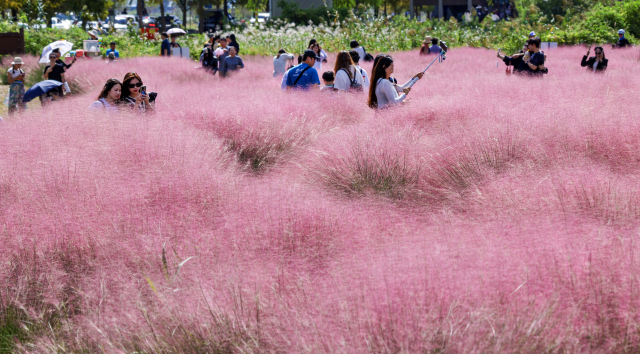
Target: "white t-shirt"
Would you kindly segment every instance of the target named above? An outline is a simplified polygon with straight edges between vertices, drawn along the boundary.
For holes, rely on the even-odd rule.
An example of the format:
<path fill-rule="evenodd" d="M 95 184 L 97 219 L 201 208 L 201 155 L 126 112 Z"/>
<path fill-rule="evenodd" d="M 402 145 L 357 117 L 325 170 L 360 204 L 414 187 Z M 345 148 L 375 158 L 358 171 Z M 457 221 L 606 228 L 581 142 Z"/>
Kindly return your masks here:
<path fill-rule="evenodd" d="M 14 70 L 12 66 L 11 68 L 8 69 L 7 72 L 9 74 L 13 77 L 10 78 L 14 79 L 20 75 L 25 73 L 24 72 L 22 69 Z"/>
<path fill-rule="evenodd" d="M 286 87 L 287 87 L 286 83 L 288 78 L 288 74 L 290 70 L 289 70 L 284 73 L 281 83 L 281 90 L 282 90 L 286 91 Z"/>
<path fill-rule="evenodd" d="M 358 65 L 356 68 L 361 74 L 364 80 L 364 88 L 368 88 L 370 85 L 370 80 L 366 71 Z"/>
<path fill-rule="evenodd" d="M 598 63 L 597 59 L 594 63 L 593 68 L 593 72 L 595 73 L 597 69 L 598 65 Z"/>
<path fill-rule="evenodd" d="M 359 55 L 361 60 L 363 61 L 365 58 L 366 53 L 365 52 L 364 48 L 362 46 L 358 46 L 360 47 L 353 48 Z"/>
<path fill-rule="evenodd" d="M 102 98 L 97 101 L 93 102 L 89 107 L 89 109 L 96 110 L 100 110 L 104 109 L 108 112 L 117 112 L 117 107 L 114 105 L 109 104 L 104 98 Z"/>
<path fill-rule="evenodd" d="M 340 69 L 335 75 L 334 88 L 343 91 L 349 92 L 349 88 L 351 84 L 351 80 L 348 75 L 344 69 Z M 362 74 L 353 66 L 349 68 L 352 78 L 355 78 L 355 82 L 363 86 L 364 89 L 364 80 Z"/>
<path fill-rule="evenodd" d="M 286 68 L 288 61 L 290 61 L 294 59 L 294 55 L 289 53 L 283 53 L 278 57 L 274 57 L 273 59 L 273 63 L 274 67 L 273 76 L 276 77 L 280 75 L 282 75 L 286 72 Z"/>

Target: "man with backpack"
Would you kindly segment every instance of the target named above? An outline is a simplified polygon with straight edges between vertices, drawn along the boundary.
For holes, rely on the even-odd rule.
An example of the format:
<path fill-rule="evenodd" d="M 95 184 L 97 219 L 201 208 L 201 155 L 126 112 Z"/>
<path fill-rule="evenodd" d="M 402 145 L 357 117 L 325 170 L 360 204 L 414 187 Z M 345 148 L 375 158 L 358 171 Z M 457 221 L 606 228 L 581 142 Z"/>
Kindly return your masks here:
<path fill-rule="evenodd" d="M 309 90 L 318 88 L 320 84 L 319 76 L 317 71 L 312 67 L 320 57 L 312 50 L 306 50 L 302 56 L 302 63 L 294 67 L 287 71 L 287 79 L 286 83 L 287 91 L 295 89 Z"/>

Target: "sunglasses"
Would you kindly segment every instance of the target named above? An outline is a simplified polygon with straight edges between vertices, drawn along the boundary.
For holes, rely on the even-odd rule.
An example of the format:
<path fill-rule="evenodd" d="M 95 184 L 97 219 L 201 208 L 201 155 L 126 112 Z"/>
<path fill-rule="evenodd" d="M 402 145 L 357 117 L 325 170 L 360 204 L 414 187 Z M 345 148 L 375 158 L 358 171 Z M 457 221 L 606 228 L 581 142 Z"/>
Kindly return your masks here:
<path fill-rule="evenodd" d="M 135 84 L 128 84 L 128 87 L 131 88 L 138 87 L 139 89 L 142 85 L 143 87 L 142 83 L 139 82 Z"/>
<path fill-rule="evenodd" d="M 596 55 L 600 55 L 603 53 L 601 52 L 595 52 Z"/>
<path fill-rule="evenodd" d="M 49 58 L 52 59 L 53 58 L 57 58 L 57 56 L 55 55 L 50 55 Z"/>

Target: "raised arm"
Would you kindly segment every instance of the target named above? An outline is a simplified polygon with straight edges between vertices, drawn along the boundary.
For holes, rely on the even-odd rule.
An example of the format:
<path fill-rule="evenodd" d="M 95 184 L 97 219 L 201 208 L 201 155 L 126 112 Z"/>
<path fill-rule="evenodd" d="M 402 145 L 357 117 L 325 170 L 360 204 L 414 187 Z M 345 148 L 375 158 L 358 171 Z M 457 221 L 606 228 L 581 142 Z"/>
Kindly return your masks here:
<path fill-rule="evenodd" d="M 582 57 L 581 66 L 584 67 L 585 67 L 589 65 L 588 62 L 588 56 L 586 55 Z"/>

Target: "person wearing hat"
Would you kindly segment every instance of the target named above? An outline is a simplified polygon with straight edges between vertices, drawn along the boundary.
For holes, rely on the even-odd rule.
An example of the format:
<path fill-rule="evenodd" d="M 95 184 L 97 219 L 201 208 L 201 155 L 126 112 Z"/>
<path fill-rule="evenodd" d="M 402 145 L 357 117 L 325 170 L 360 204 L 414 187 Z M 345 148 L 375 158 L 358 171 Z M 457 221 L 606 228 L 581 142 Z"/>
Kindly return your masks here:
<path fill-rule="evenodd" d="M 425 39 L 422 44 L 419 54 L 422 55 L 428 55 L 430 54 L 431 36 L 426 36 Z"/>
<path fill-rule="evenodd" d="M 112 41 L 110 44 L 110 49 L 107 50 L 105 54 L 106 54 L 107 58 L 110 54 L 110 53 L 114 53 L 115 57 L 115 58 L 119 58 L 119 53 L 117 49 L 116 51 L 116 42 Z"/>
<path fill-rule="evenodd" d="M 532 30 L 529 34 L 529 39 L 535 39 L 536 37 L 536 33 L 533 31 Z"/>
<path fill-rule="evenodd" d="M 21 68 L 23 64 L 21 57 L 15 57 L 12 63 L 11 62 L 12 67 L 8 69 L 7 73 L 8 79 L 8 83 L 10 84 L 8 113 L 11 115 L 20 109 L 25 110 L 27 105 L 21 101 L 25 93 L 24 83 L 25 73 Z"/>
<path fill-rule="evenodd" d="M 631 46 L 630 42 L 625 38 L 625 32 L 623 29 L 619 29 L 621 30 L 618 30 L 618 35 L 619 39 L 615 45 L 613 46 L 614 48 L 618 47 L 619 48 L 623 48 L 627 46 Z"/>
<path fill-rule="evenodd" d="M 314 50 L 308 49 L 302 54 L 302 63 L 294 67 L 287 71 L 287 80 L 286 82 L 287 90 L 299 89 L 306 90 L 319 88 L 320 82 L 319 76 L 317 70 L 313 68 L 314 64 L 321 59 Z"/>

